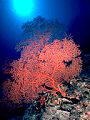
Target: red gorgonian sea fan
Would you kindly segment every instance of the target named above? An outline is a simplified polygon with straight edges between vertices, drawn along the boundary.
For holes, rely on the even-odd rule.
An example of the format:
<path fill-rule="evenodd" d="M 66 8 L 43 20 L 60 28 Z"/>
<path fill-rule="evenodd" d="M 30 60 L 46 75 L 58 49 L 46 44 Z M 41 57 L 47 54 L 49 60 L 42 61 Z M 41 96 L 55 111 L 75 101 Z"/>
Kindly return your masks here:
<path fill-rule="evenodd" d="M 37 98 L 39 93 L 43 91 L 47 91 L 49 90 L 44 87 L 41 86 L 44 84 L 54 89 L 54 90 L 59 92 L 64 96 L 66 95 L 59 86 L 64 80 L 68 82 L 73 78 L 77 76 L 81 72 L 82 68 L 82 61 L 80 57 L 81 52 L 80 52 L 78 44 L 77 46 L 71 38 L 70 40 L 66 39 L 66 38 L 60 41 L 61 40 L 55 40 L 51 43 L 48 43 L 44 36 L 40 36 L 40 41 L 38 42 L 32 42 L 32 44 L 25 46 L 21 52 L 21 56 L 20 59 L 16 60 L 14 60 L 11 64 L 11 68 L 10 73 L 12 76 L 13 80 L 9 80 L 4 83 L 4 92 L 8 99 L 16 103 L 21 103 L 22 101 L 26 103 Z M 51 91 L 52 93 L 53 91 L 53 90 Z"/>

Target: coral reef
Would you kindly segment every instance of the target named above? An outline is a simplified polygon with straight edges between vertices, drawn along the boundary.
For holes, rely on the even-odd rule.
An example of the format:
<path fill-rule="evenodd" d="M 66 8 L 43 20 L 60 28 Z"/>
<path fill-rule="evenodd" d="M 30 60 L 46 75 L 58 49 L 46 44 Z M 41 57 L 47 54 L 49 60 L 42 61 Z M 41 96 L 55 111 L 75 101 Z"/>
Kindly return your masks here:
<path fill-rule="evenodd" d="M 69 40 L 65 38 L 62 40 L 55 40 L 51 43 L 48 42 L 48 40 L 47 36 L 41 35 L 40 36 L 39 41 L 32 41 L 32 43 L 30 39 L 30 43 L 26 46 L 23 46 L 23 49 L 22 49 L 20 58 L 18 60 L 14 60 L 11 64 L 11 68 L 10 73 L 13 79 L 5 81 L 4 85 L 3 83 L 4 89 L 4 94 L 7 98 L 15 103 L 19 103 L 23 102 L 27 103 L 31 101 L 32 100 L 34 100 L 39 96 L 38 93 L 47 92 L 51 91 L 54 94 L 56 94 L 56 92 L 59 92 L 63 95 L 61 96 L 66 96 L 66 94 L 60 87 L 64 81 L 65 81 L 69 82 L 71 79 L 76 77 L 77 76 L 78 76 L 82 69 L 82 61 L 80 55 L 81 53 L 78 45 L 76 45 L 72 39 Z M 47 88 L 42 86 L 44 85 L 44 84 L 50 88 L 52 88 L 52 90 L 45 89 Z"/>

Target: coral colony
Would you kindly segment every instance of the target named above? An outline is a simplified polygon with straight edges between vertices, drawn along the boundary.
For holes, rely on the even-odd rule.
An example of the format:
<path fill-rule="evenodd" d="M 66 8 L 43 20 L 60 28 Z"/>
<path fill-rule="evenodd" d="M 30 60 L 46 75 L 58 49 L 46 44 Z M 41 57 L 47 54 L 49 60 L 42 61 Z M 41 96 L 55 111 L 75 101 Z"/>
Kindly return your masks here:
<path fill-rule="evenodd" d="M 66 96 L 65 90 L 64 92 L 61 87 L 63 83 L 63 81 L 67 81 L 68 82 L 73 78 L 77 76 L 78 76 L 82 69 L 82 61 L 80 55 L 81 53 L 79 49 L 79 46 L 74 43 L 73 39 L 69 39 L 65 38 L 62 40 L 55 40 L 51 43 L 48 42 L 49 38 L 48 37 L 44 35 L 40 35 L 39 40 L 40 41 L 34 41 L 28 40 L 28 45 L 22 47 L 21 54 L 20 58 L 18 60 L 14 60 L 11 64 L 11 68 L 9 72 L 10 75 L 11 73 L 12 79 L 5 81 L 3 85 L 4 87 L 4 94 L 8 99 L 9 100 L 15 103 L 22 103 L 22 100 L 24 103 L 28 103 L 31 101 L 36 99 L 40 95 L 37 93 L 47 92 L 51 91 L 51 93 L 56 94 L 56 92 L 59 92 L 63 95 L 61 96 Z M 49 90 L 43 86 L 44 84 L 53 89 Z"/>

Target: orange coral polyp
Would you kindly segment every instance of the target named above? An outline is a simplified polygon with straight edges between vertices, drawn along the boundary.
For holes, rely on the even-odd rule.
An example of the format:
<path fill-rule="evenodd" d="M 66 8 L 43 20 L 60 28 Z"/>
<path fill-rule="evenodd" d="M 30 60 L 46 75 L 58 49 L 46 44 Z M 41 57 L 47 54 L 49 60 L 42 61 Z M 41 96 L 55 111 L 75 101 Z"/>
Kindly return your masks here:
<path fill-rule="evenodd" d="M 79 74 L 82 68 L 82 61 L 80 57 L 80 53 L 81 53 L 78 46 L 76 45 L 72 39 L 71 40 L 67 40 L 66 38 L 61 41 L 59 40 L 55 40 L 51 43 L 45 43 L 46 40 L 47 42 L 47 36 L 45 40 L 45 35 L 43 39 L 43 37 L 40 38 L 40 42 L 32 42 L 32 45 L 30 42 L 30 45 L 23 47 L 23 50 L 21 51 L 21 55 L 20 59 L 16 60 L 11 63 L 12 68 L 10 71 L 14 80 L 13 82 L 9 81 L 8 80 L 9 85 L 8 83 L 7 85 L 7 81 L 4 85 L 4 89 L 6 85 L 7 92 L 6 93 L 9 99 L 16 103 L 21 102 L 23 97 L 24 102 L 28 102 L 31 100 L 33 100 L 38 97 L 38 92 L 46 91 L 50 91 L 48 89 L 41 87 L 43 84 L 46 84 L 62 94 L 62 96 L 66 96 L 66 94 L 59 86 L 58 88 L 59 84 L 61 87 L 62 85 L 63 80 L 66 80 L 68 82 L 73 78 Z M 69 66 L 67 65 L 70 60 L 72 61 L 70 65 Z M 51 92 L 55 93 L 52 91 L 51 91 Z M 10 90 L 11 88 L 11 92 Z M 18 95 L 17 93 L 18 91 Z"/>

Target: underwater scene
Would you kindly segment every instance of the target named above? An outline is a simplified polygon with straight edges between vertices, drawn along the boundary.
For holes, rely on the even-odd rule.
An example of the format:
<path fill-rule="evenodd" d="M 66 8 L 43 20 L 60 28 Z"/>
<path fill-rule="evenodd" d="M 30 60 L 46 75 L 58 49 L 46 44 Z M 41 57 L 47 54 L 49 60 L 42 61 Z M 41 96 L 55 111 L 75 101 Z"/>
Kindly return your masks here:
<path fill-rule="evenodd" d="M 28 0 L 0 0 L 0 120 L 90 120 L 90 43 L 90 0 Z"/>

